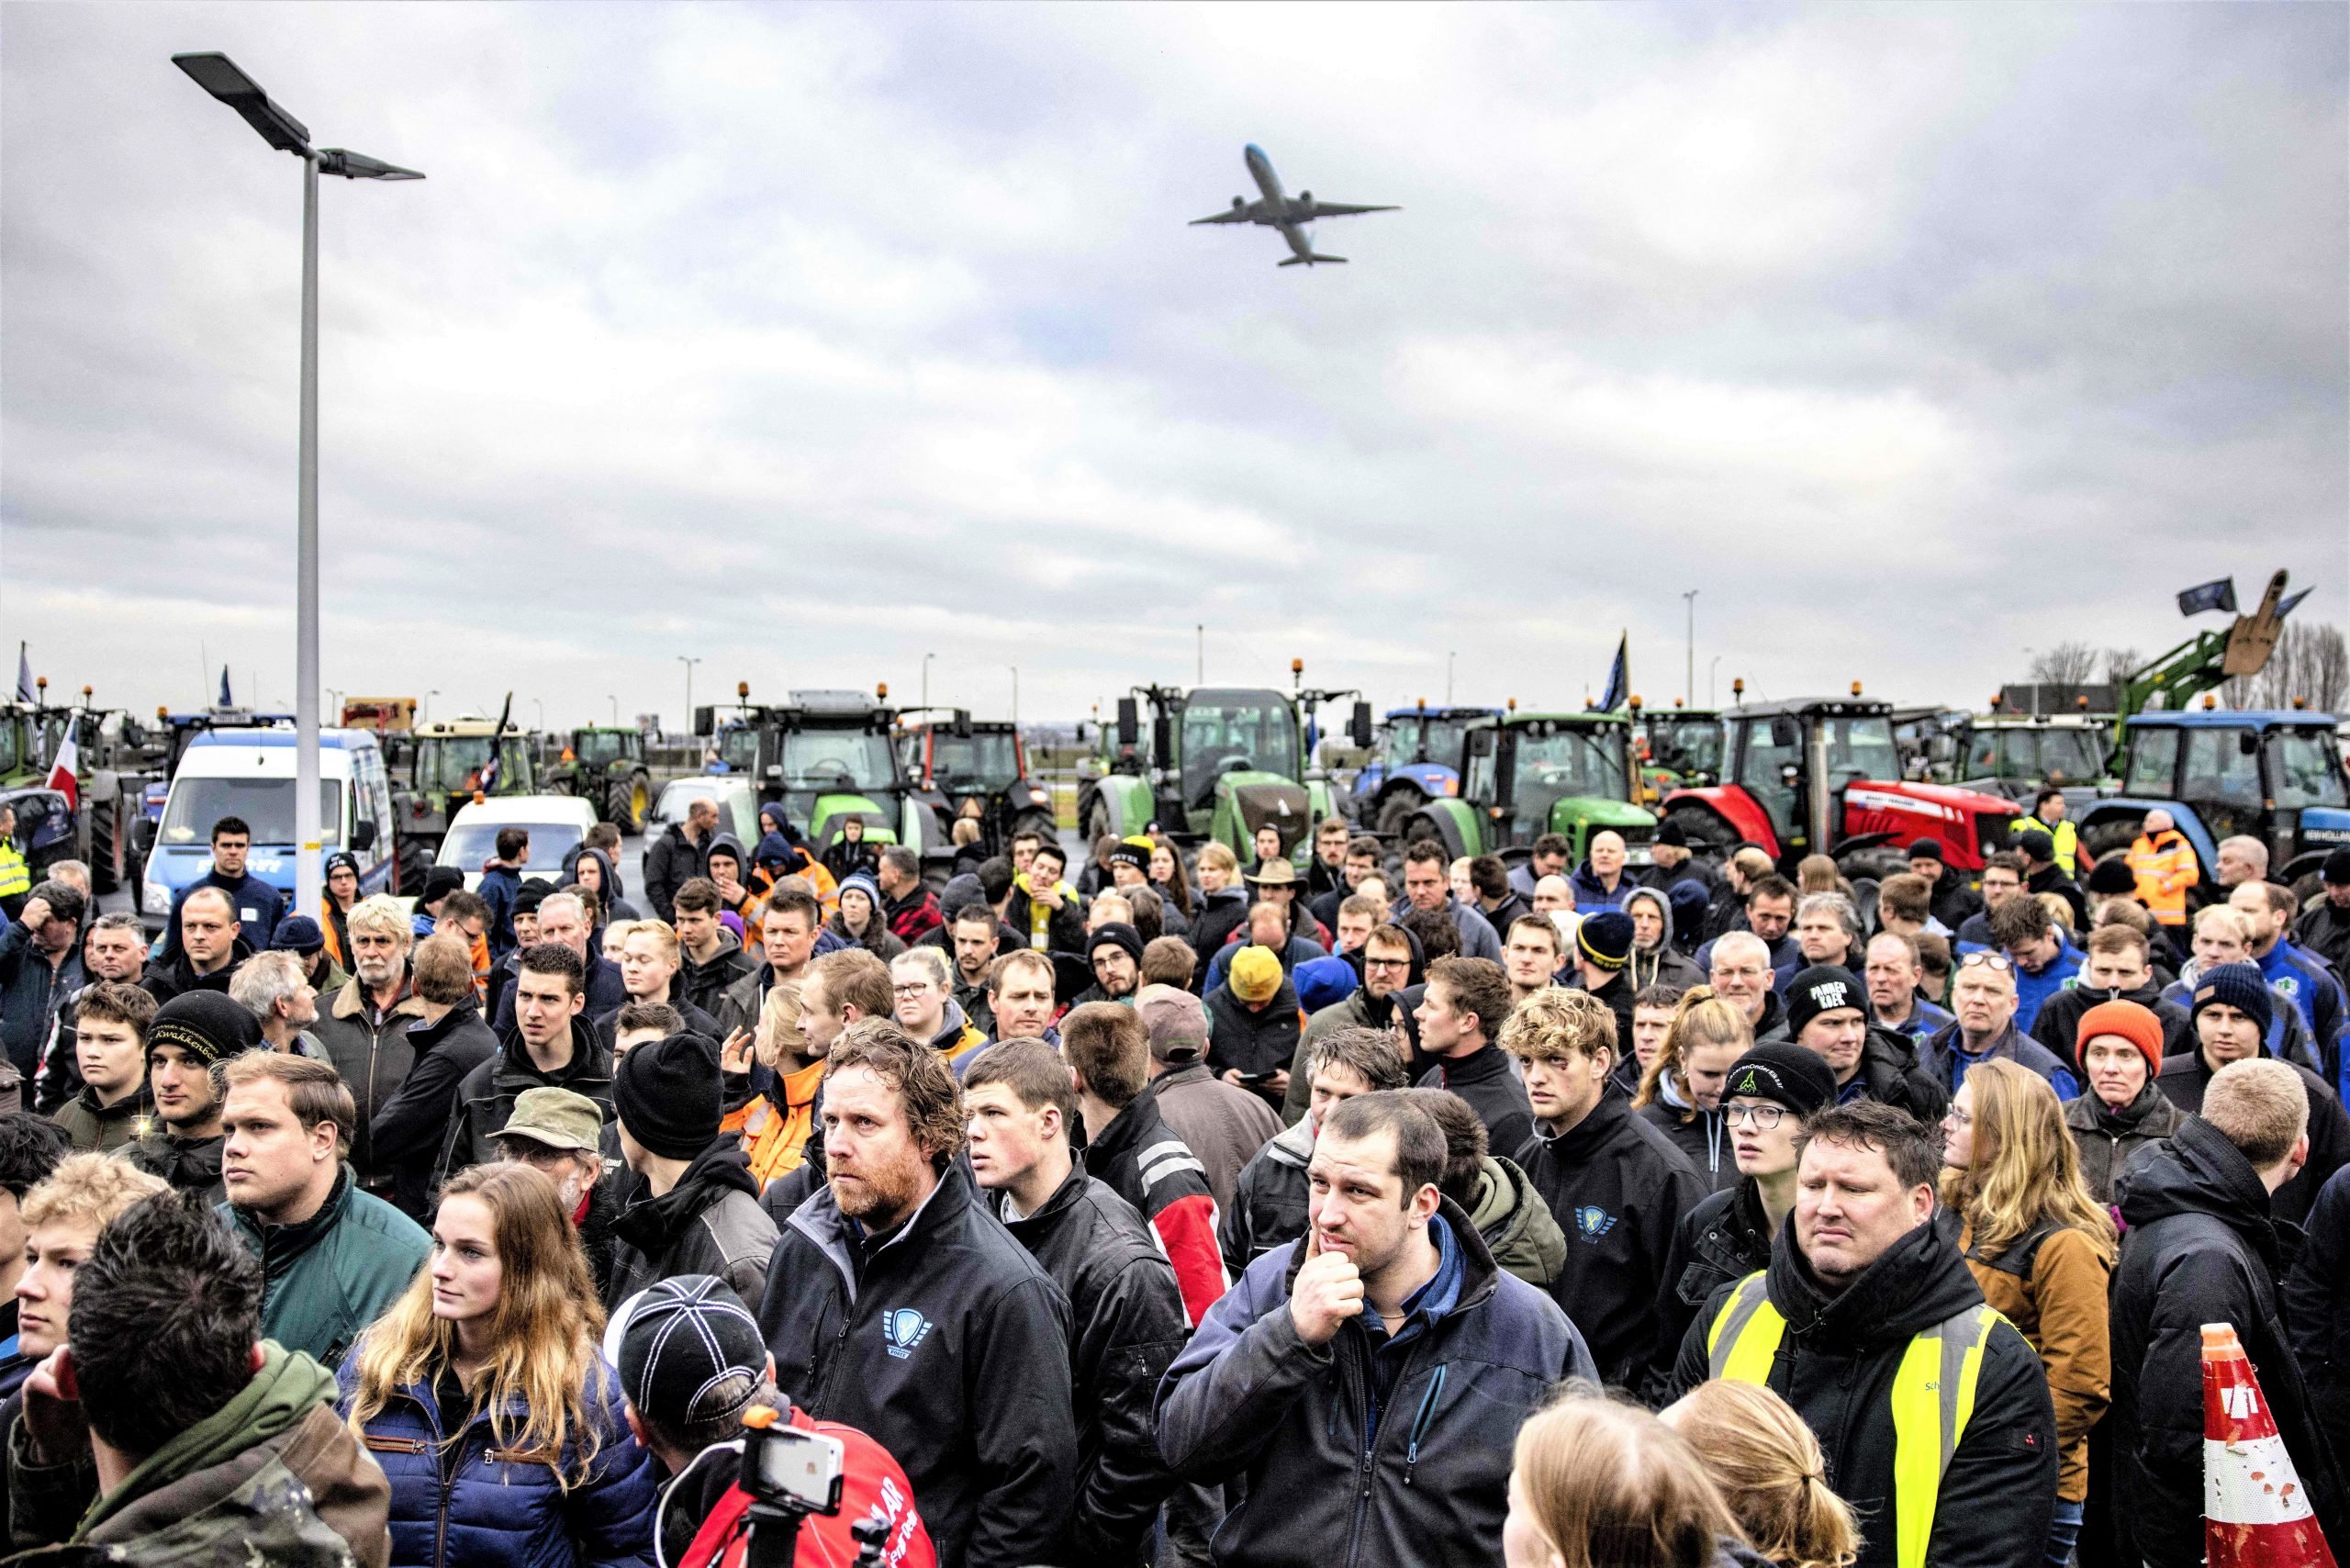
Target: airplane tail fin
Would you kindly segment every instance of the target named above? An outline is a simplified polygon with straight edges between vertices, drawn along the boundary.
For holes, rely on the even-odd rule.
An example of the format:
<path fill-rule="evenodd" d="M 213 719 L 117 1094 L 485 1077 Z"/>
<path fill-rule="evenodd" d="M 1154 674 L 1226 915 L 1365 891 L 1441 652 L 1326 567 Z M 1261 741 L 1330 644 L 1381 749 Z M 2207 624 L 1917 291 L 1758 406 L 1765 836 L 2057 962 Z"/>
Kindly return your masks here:
<path fill-rule="evenodd" d="M 1332 263 L 1345 264 L 1347 258 L 1316 253 L 1302 257 L 1294 256 L 1282 261 L 1277 264 L 1283 267 L 1298 264 Z"/>

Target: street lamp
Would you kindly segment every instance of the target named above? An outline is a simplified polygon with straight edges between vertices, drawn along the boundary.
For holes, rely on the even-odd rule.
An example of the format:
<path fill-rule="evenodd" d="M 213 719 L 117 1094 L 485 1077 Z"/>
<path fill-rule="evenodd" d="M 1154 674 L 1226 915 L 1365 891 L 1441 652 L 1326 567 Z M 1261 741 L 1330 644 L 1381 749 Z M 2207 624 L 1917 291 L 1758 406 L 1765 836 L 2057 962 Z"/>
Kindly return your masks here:
<path fill-rule="evenodd" d="M 691 734 L 693 707 L 691 700 L 693 667 L 703 660 L 697 656 L 677 655 L 677 660 L 686 665 L 686 731 Z"/>
<path fill-rule="evenodd" d="M 544 734 L 545 730 L 543 715 L 543 700 L 533 698 L 533 702 L 536 714 L 536 723 L 535 727 L 538 733 Z"/>
<path fill-rule="evenodd" d="M 318 179 L 321 172 L 347 178 L 392 181 L 422 180 L 423 174 L 341 149 L 312 149 L 307 128 L 277 104 L 223 53 L 202 52 L 173 55 L 173 60 L 192 80 L 246 120 L 272 148 L 301 157 L 304 166 L 297 481 L 297 652 L 296 912 L 316 918 L 320 913 L 322 884 L 319 734 L 319 561 L 317 501 L 318 437 Z"/>
<path fill-rule="evenodd" d="M 928 676 L 930 664 L 937 655 L 934 653 L 925 653 L 923 657 L 921 683 L 921 705 L 924 708 L 928 708 Z"/>
<path fill-rule="evenodd" d="M 1009 666 L 1012 678 L 1012 721 L 1016 728 L 1018 721 L 1019 686 L 1019 672 L 1017 665 Z"/>
<path fill-rule="evenodd" d="M 1683 593 L 1687 612 L 1687 663 L 1685 692 L 1685 702 L 1694 707 L 1694 601 L 1700 590 L 1693 588 Z"/>
<path fill-rule="evenodd" d="M 431 689 L 425 693 L 421 705 L 420 722 L 430 723 L 430 703 L 431 699 L 442 694 L 441 689 Z"/>
<path fill-rule="evenodd" d="M 1458 653 L 1448 651 L 1446 700 L 1448 708 L 1451 706 L 1454 700 L 1454 682 L 1453 678 L 1454 664 Z"/>
<path fill-rule="evenodd" d="M 608 695 L 608 700 L 611 706 L 611 727 L 618 729 L 618 706 L 616 695 Z"/>

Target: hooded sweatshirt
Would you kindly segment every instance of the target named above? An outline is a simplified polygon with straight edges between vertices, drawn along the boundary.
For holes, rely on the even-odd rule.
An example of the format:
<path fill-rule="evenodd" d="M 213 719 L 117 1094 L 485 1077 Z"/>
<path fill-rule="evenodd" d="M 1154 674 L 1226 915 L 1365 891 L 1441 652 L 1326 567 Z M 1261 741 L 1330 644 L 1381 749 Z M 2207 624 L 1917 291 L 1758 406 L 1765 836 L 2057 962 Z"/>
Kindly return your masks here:
<path fill-rule="evenodd" d="M 1656 911 L 1662 923 L 1662 934 L 1655 948 L 1642 948 L 1636 944 L 1630 955 L 1626 973 L 1635 993 L 1655 984 L 1684 990 L 1707 982 L 1706 974 L 1682 951 L 1676 942 L 1676 926 L 1669 898 L 1656 888 L 1635 887 L 1626 894 L 1622 906 L 1628 913 L 1635 902 L 1645 902 Z"/>
<path fill-rule="evenodd" d="M 615 920 L 636 920 L 645 918 L 644 912 L 627 900 L 624 885 L 612 860 L 603 851 L 583 846 L 571 857 L 570 864 L 576 879 L 576 867 L 580 860 L 592 858 L 598 866 L 602 879 L 600 885 L 603 890 L 599 896 L 600 910 L 599 924 L 607 924 Z"/>

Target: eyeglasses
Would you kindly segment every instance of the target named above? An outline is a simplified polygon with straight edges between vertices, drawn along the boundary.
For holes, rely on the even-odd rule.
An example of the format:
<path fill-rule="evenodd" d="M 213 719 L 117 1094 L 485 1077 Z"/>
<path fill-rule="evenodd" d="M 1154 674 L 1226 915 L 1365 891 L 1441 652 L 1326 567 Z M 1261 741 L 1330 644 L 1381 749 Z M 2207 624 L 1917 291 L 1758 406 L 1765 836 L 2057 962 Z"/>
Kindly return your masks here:
<path fill-rule="evenodd" d="M 899 983 L 892 986 L 893 993 L 900 996 L 917 995 L 934 989 L 931 981 L 921 981 Z"/>
<path fill-rule="evenodd" d="M 1726 1125 L 1734 1126 L 1743 1122 L 1751 1123 L 1759 1130 L 1773 1130 L 1779 1126 L 1786 1113 L 1785 1108 L 1775 1104 L 1747 1105 L 1730 1104 L 1723 1106 L 1722 1113 Z"/>
<path fill-rule="evenodd" d="M 1367 956 L 1364 960 L 1364 969 L 1408 969 L 1410 963 L 1409 958 L 1382 959 Z"/>
<path fill-rule="evenodd" d="M 1974 1118 L 1970 1113 L 1953 1104 L 1946 1112 L 1946 1118 L 1953 1126 L 1963 1128 L 1971 1126 Z"/>
<path fill-rule="evenodd" d="M 1957 967 L 1962 969 L 1976 966 L 1986 967 L 2002 973 L 2011 973 L 2015 968 L 2012 960 L 2003 954 L 1987 950 L 1977 950 L 1962 955 Z"/>

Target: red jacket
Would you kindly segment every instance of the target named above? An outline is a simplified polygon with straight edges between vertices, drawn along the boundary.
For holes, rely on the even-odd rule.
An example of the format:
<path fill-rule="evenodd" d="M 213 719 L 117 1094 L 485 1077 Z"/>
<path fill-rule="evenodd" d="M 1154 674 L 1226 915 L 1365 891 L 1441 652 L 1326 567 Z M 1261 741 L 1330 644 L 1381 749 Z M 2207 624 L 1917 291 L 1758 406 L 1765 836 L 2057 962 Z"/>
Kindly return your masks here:
<path fill-rule="evenodd" d="M 789 1417 L 793 1426 L 841 1439 L 845 1448 L 841 1506 L 836 1515 L 810 1515 L 800 1527 L 793 1561 L 797 1568 L 853 1568 L 859 1550 L 850 1527 L 869 1518 L 878 1518 L 891 1526 L 880 1557 L 887 1568 L 936 1568 L 937 1556 L 914 1504 L 912 1488 L 901 1468 L 883 1447 L 863 1433 L 841 1423 L 811 1420 L 796 1407 Z M 748 1511 L 754 1500 L 738 1484 L 727 1487 L 675 1568 L 743 1568 L 749 1546 Z"/>

